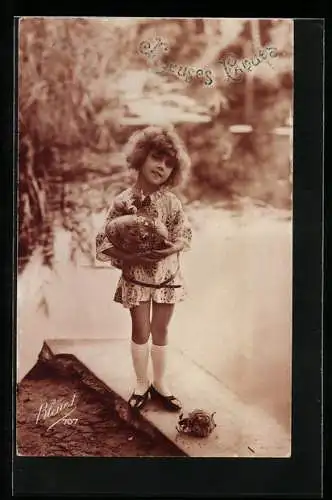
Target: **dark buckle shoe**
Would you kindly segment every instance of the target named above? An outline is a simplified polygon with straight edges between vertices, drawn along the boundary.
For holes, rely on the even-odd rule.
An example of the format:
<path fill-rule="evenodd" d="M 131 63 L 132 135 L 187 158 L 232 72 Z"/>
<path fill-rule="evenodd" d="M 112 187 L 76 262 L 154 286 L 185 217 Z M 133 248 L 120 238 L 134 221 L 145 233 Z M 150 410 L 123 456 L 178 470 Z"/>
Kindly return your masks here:
<path fill-rule="evenodd" d="M 141 410 L 144 407 L 148 400 L 149 396 L 149 389 L 142 395 L 141 395 L 133 393 L 130 398 L 129 397 L 128 403 L 130 407 L 137 410 Z"/>
<path fill-rule="evenodd" d="M 164 408 L 169 411 L 176 412 L 181 410 L 182 406 L 180 402 L 174 395 L 166 396 L 163 395 L 159 392 L 151 385 L 150 388 L 150 392 L 151 398 L 161 403 Z"/>

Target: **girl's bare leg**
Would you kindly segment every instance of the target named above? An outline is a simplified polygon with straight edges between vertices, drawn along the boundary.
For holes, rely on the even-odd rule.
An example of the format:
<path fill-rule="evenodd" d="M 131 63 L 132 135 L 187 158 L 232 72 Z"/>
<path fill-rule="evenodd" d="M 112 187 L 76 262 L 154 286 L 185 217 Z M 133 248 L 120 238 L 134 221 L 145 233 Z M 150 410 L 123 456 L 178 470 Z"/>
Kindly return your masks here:
<path fill-rule="evenodd" d="M 149 353 L 148 342 L 150 334 L 150 314 L 151 306 L 150 302 L 144 302 L 130 310 L 132 322 L 132 329 L 131 352 L 134 370 L 136 375 L 136 386 L 134 390 L 134 394 L 142 395 L 145 394 L 149 387 L 149 382 L 147 374 Z"/>
<path fill-rule="evenodd" d="M 132 322 L 132 341 L 138 344 L 145 344 L 148 340 L 150 335 L 151 327 L 150 315 L 151 307 L 151 301 L 141 302 L 139 306 L 134 307 L 130 309 L 130 311 Z"/>
<path fill-rule="evenodd" d="M 167 341 L 168 327 L 173 314 L 174 308 L 174 304 L 170 304 L 160 303 L 153 302 L 152 311 L 151 331 L 153 343 L 154 345 L 163 346 L 167 345 Z"/>

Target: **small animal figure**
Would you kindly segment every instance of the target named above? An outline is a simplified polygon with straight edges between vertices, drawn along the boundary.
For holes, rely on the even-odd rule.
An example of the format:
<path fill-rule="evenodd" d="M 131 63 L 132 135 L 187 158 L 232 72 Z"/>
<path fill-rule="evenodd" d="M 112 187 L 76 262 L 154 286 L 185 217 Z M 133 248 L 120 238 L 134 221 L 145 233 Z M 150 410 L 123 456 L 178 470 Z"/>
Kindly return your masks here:
<path fill-rule="evenodd" d="M 178 423 L 176 427 L 177 431 L 184 434 L 191 435 L 197 437 L 207 437 L 215 429 L 216 425 L 214 418 L 215 412 L 211 414 L 204 410 L 200 409 L 195 409 L 189 413 L 185 418 L 182 412 L 180 416 L 179 415 Z"/>

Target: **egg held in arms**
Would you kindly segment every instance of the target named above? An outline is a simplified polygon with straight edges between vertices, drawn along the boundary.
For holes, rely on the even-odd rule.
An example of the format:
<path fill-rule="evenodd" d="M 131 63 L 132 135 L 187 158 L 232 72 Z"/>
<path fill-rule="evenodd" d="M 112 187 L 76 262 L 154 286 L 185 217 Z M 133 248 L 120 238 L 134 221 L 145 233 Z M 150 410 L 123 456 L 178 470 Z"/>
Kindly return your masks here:
<path fill-rule="evenodd" d="M 149 252 L 153 250 L 160 250 L 167 247 L 166 243 L 168 236 L 168 231 L 165 225 L 157 219 L 144 215 L 131 214 L 133 215 L 124 215 L 111 220 L 106 226 L 105 233 L 109 241 L 113 244 L 115 248 L 127 253 L 140 253 Z"/>

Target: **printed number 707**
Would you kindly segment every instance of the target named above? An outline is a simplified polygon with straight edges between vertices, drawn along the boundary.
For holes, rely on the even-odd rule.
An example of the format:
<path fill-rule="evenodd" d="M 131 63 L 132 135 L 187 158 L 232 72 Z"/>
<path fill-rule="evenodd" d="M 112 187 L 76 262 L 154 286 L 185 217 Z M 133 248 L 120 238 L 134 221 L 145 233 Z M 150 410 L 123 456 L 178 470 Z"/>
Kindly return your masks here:
<path fill-rule="evenodd" d="M 77 423 L 78 422 L 78 418 L 65 418 L 63 421 L 64 425 L 72 425 Z"/>

